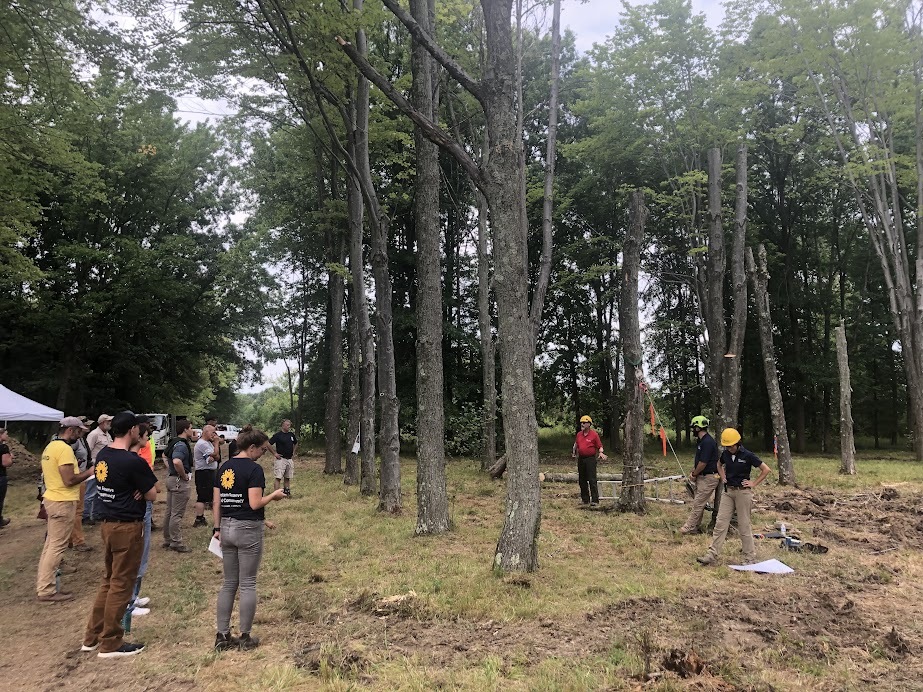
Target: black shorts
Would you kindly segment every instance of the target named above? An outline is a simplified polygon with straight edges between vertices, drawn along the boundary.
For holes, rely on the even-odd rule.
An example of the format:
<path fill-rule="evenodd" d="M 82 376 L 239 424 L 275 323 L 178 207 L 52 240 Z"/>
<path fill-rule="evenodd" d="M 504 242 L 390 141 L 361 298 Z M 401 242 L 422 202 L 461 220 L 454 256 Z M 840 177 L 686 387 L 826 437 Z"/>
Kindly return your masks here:
<path fill-rule="evenodd" d="M 196 470 L 194 473 L 197 498 L 196 502 L 209 504 L 213 502 L 213 498 L 215 478 L 216 471 L 212 469 L 205 469 L 203 470 Z"/>

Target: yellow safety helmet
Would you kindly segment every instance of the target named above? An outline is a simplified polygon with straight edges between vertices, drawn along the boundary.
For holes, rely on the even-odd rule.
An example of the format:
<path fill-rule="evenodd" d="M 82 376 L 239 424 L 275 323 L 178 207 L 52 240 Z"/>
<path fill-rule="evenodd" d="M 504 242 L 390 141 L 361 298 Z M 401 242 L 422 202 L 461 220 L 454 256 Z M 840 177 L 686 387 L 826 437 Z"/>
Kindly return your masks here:
<path fill-rule="evenodd" d="M 738 430 L 731 428 L 727 428 L 722 431 L 720 441 L 721 445 L 725 447 L 738 444 L 742 438 Z"/>
<path fill-rule="evenodd" d="M 587 422 L 592 424 L 592 422 L 593 422 L 591 417 L 587 415 L 585 415 L 580 418 L 580 422 L 582 423 Z"/>

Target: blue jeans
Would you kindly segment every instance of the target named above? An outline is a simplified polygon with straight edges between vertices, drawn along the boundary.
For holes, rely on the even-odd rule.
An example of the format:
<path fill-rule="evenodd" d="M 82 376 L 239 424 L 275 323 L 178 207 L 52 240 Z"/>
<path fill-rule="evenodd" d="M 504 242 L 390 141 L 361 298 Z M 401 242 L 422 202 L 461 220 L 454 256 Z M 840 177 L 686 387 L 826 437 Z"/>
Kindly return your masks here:
<path fill-rule="evenodd" d="M 134 604 L 140 593 L 142 579 L 146 573 L 149 561 L 151 541 L 151 530 L 153 502 L 149 501 L 146 504 L 146 510 L 143 522 L 143 539 L 144 543 L 141 561 L 133 592 L 126 611 L 129 613 L 135 608 Z"/>
<path fill-rule="evenodd" d="M 97 483 L 95 476 L 91 476 L 86 482 L 86 490 L 83 509 L 82 507 L 82 518 L 90 520 L 94 519 L 98 513 L 96 506 L 96 502 L 98 495 Z"/>

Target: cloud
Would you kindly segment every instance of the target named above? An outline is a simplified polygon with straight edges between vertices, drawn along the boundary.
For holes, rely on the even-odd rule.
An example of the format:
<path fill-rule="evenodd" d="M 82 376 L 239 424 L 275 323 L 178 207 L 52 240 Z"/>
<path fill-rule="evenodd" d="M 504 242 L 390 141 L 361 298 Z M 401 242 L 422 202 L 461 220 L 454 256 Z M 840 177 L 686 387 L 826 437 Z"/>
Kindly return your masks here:
<path fill-rule="evenodd" d="M 590 0 L 584 4 L 576 0 L 568 0 L 562 3 L 562 24 L 572 30 L 576 35 L 577 39 L 576 43 L 579 50 L 584 51 L 591 49 L 594 43 L 600 43 L 613 33 L 620 20 L 623 9 L 622 3 L 615 0 Z M 693 10 L 697 13 L 705 13 L 710 27 L 717 28 L 723 19 L 724 13 L 720 0 L 692 0 Z M 631 4 L 644 4 L 643 1 Z"/>

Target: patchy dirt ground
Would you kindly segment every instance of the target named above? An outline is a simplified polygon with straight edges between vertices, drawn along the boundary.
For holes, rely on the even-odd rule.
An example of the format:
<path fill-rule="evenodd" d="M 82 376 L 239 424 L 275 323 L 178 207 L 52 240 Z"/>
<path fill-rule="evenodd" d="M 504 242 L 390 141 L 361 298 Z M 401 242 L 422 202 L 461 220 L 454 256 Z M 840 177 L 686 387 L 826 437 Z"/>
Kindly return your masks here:
<path fill-rule="evenodd" d="M 0 611 L 5 628 L 0 657 L 0 688 L 31 690 L 173 690 L 234 688 L 233 669 L 284 662 L 309 676 L 289 684 L 282 680 L 266 683 L 263 689 L 390 688 L 380 670 L 388 663 L 427 670 L 416 689 L 453 688 L 451 672 L 478 667 L 491 655 L 499 662 L 497 690 L 510 687 L 514 669 L 530 671 L 545 661 L 617 661 L 619 650 L 649 661 L 653 680 L 646 682 L 626 675 L 615 689 L 754 690 L 923 690 L 923 593 L 919 550 L 923 545 L 923 493 L 900 485 L 863 493 L 770 489 L 758 497 L 756 522 L 783 519 L 800 537 L 829 546 L 829 555 L 791 555 L 797 573 L 783 578 L 722 576 L 711 587 L 693 586 L 678 596 L 638 595 L 612 598 L 598 607 L 559 611 L 550 616 L 504 620 L 438 616 L 424 595 L 359 591 L 344 599 L 330 595 L 325 587 L 339 578 L 336 567 L 308 574 L 309 598 L 295 599 L 283 589 L 262 591 L 256 625 L 276 628 L 276 642 L 251 657 L 231 653 L 227 671 L 176 663 L 192 647 L 205 667 L 214 659 L 206 653 L 213 614 L 203 605 L 198 630 L 156 630 L 156 646 L 135 660 L 102 662 L 77 651 L 101 567 L 99 552 L 67 554 L 66 560 L 78 573 L 63 578 L 80 596 L 64 605 L 38 605 L 34 600 L 34 573 L 43 536 L 43 525 L 34 518 L 29 462 L 15 470 L 14 525 L 0 534 Z M 575 513 L 575 486 L 555 483 L 542 489 L 548 504 L 543 531 L 566 534 L 570 526 L 559 518 L 565 511 Z M 675 573 L 727 574 L 691 565 L 689 546 L 664 527 L 659 530 L 655 550 L 676 550 Z M 492 497 L 475 495 L 458 500 L 470 513 L 463 521 L 480 525 L 496 503 Z M 186 573 L 155 550 L 159 583 L 165 591 Z M 540 575 L 506 577 L 502 586 L 529 595 Z M 761 670 L 782 670 L 784 682 L 758 682 Z M 663 515 L 678 528 L 685 510 L 675 507 Z M 786 558 L 775 547 L 763 543 L 760 555 Z M 160 521 L 164 504 L 157 503 L 154 520 Z"/>

